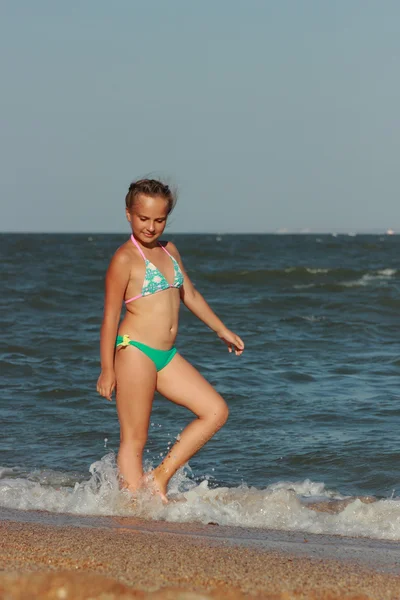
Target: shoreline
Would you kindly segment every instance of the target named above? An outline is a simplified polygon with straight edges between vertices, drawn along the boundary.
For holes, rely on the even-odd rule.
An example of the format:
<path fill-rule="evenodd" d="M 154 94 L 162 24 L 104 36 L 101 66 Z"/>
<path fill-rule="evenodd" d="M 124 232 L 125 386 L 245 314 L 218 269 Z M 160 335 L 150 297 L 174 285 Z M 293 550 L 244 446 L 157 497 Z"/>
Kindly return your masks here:
<path fill-rule="evenodd" d="M 394 600 L 400 598 L 400 545 L 395 542 L 383 542 L 366 538 L 350 538 L 270 530 L 253 530 L 195 523 L 176 523 L 140 520 L 135 518 L 91 517 L 33 511 L 0 510 L 0 596 L 17 600 L 28 597 L 33 599 L 68 598 L 99 598 L 107 590 L 107 600 L 114 598 L 156 598 L 168 600 L 174 598 L 222 598 L 311 599 Z"/>

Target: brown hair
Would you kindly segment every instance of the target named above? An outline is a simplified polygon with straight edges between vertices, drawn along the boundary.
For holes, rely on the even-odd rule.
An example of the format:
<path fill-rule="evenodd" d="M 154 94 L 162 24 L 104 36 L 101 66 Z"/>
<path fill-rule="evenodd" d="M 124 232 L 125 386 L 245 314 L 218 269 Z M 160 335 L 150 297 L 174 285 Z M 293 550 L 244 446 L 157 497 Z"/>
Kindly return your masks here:
<path fill-rule="evenodd" d="M 169 186 L 155 179 L 142 179 L 133 182 L 130 184 L 128 192 L 125 199 L 126 207 L 129 211 L 132 208 L 136 199 L 140 195 L 144 195 L 152 197 L 162 197 L 168 202 L 168 214 L 171 213 L 176 203 L 177 199 L 176 193 L 172 191 Z"/>

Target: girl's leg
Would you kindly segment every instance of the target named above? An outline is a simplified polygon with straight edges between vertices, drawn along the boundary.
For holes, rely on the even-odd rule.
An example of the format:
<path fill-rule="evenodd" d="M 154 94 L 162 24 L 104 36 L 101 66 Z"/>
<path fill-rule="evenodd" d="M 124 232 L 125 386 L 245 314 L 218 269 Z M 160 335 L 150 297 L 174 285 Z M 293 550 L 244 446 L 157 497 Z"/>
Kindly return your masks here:
<path fill-rule="evenodd" d="M 184 406 L 193 412 L 198 417 L 188 425 L 180 435 L 179 441 L 176 442 L 160 465 L 152 472 L 157 488 L 162 495 L 166 494 L 168 482 L 177 470 L 183 465 L 221 428 L 228 418 L 228 407 L 224 400 L 196 369 L 181 356 L 177 354 L 165 368 L 158 372 L 156 387 L 160 394 L 177 404 Z"/>
<path fill-rule="evenodd" d="M 149 423 L 156 382 L 156 369 L 153 362 L 140 350 L 131 346 L 117 350 L 115 362 L 116 378 L 117 382 L 116 391 L 116 401 L 120 427 L 120 445 L 117 462 L 123 487 L 127 487 L 132 491 L 138 489 L 140 480 L 143 475 L 142 457 L 148 434 Z"/>

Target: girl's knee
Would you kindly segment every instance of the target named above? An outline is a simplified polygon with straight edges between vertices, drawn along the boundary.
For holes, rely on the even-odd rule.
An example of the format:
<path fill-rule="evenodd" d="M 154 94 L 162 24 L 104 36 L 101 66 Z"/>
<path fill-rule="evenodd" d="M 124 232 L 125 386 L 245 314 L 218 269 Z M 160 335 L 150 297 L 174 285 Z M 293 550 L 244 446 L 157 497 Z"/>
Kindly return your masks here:
<path fill-rule="evenodd" d="M 222 427 L 226 422 L 228 418 L 229 414 L 229 410 L 228 406 L 224 400 L 222 400 L 215 408 L 213 412 L 214 419 L 218 427 Z"/>
<path fill-rule="evenodd" d="M 135 448 L 135 450 L 143 450 L 146 444 L 147 440 L 147 436 L 140 435 L 136 435 L 131 432 L 125 432 L 120 434 L 120 445 L 128 447 Z"/>

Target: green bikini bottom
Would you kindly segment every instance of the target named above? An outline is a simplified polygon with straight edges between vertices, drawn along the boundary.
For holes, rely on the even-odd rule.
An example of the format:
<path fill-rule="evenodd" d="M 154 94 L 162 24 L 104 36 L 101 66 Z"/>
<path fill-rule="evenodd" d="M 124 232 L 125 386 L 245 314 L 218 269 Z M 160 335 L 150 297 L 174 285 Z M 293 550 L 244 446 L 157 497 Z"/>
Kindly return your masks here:
<path fill-rule="evenodd" d="M 130 340 L 129 335 L 124 335 L 122 336 L 117 336 L 116 343 L 116 347 L 125 347 L 129 345 L 136 347 L 152 360 L 156 368 L 157 372 L 163 369 L 172 359 L 175 355 L 178 350 L 174 347 L 168 350 L 155 349 L 149 346 L 142 343 L 136 341 Z"/>

